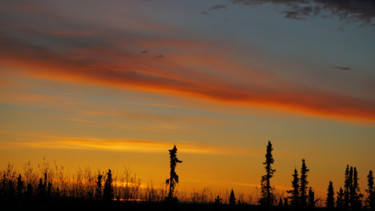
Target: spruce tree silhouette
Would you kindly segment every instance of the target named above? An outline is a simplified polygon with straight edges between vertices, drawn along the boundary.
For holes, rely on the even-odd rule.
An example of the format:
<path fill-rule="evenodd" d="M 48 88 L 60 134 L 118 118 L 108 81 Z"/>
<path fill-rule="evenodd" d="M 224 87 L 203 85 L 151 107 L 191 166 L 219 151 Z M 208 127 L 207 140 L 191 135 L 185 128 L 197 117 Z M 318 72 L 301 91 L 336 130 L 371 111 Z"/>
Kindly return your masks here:
<path fill-rule="evenodd" d="M 368 206 L 371 211 L 375 210 L 375 196 L 374 179 L 372 170 L 370 170 L 368 176 L 367 175 L 368 181 L 368 189 L 365 191 L 368 193 L 368 197 L 366 201 Z"/>
<path fill-rule="evenodd" d="M 352 209 L 357 209 L 357 210 L 361 208 L 362 200 L 363 195 L 360 192 L 359 184 L 358 179 L 359 181 L 358 174 L 356 167 L 354 167 L 353 176 L 352 182 L 353 180 L 352 189 L 352 193 L 351 195 L 352 199 L 351 201 L 352 205 Z"/>
<path fill-rule="evenodd" d="M 327 211 L 328 210 L 333 210 L 334 208 L 334 190 L 332 181 L 329 182 L 327 197 L 326 204 Z"/>
<path fill-rule="evenodd" d="M 350 166 L 348 164 L 345 172 L 345 176 L 344 197 L 344 203 L 343 208 L 346 210 L 352 209 L 353 210 L 357 210 L 361 208 L 362 204 L 362 199 L 363 195 L 360 192 L 358 179 L 358 173 L 356 167 Z"/>
<path fill-rule="evenodd" d="M 113 198 L 114 200 L 114 193 L 112 185 L 113 180 L 112 179 L 112 174 L 110 168 L 107 173 L 107 175 L 104 187 L 103 194 L 103 199 L 108 202 L 112 200 Z"/>
<path fill-rule="evenodd" d="M 97 179 L 97 184 L 96 188 L 95 195 L 96 200 L 101 200 L 102 198 L 102 179 L 103 175 L 99 173 Z"/>
<path fill-rule="evenodd" d="M 350 199 L 350 192 L 352 184 L 352 176 L 350 174 L 349 165 L 347 165 L 347 167 L 345 171 L 345 175 L 344 190 L 344 199 L 343 208 L 347 210 L 349 209 Z"/>
<path fill-rule="evenodd" d="M 173 198 L 173 195 L 176 184 L 179 182 L 179 178 L 175 171 L 175 170 L 177 163 L 181 163 L 183 162 L 179 160 L 176 155 L 177 151 L 176 145 L 174 145 L 173 149 L 169 150 L 170 158 L 170 178 L 166 180 L 166 184 L 169 185 L 169 190 L 168 197 L 166 197 L 166 201 L 171 202 L 176 202 L 177 200 L 177 198 Z"/>
<path fill-rule="evenodd" d="M 308 199 L 308 207 L 311 209 L 315 208 L 315 204 L 321 199 L 316 199 L 315 201 L 315 194 L 310 186 L 309 190 Z"/>
<path fill-rule="evenodd" d="M 345 195 L 343 190 L 341 186 L 339 192 L 337 192 L 338 196 L 337 194 L 336 207 L 339 211 L 340 210 L 344 208 L 344 199 Z"/>
<path fill-rule="evenodd" d="M 232 188 L 229 199 L 229 203 L 232 207 L 233 206 L 236 204 L 236 200 L 233 189 Z"/>
<path fill-rule="evenodd" d="M 275 162 L 274 161 L 272 154 L 272 149 L 273 151 L 272 145 L 270 141 L 268 141 L 268 143 L 265 156 L 266 160 L 263 164 L 265 165 L 266 173 L 266 175 L 263 175 L 261 181 L 261 198 L 259 201 L 260 205 L 267 208 L 272 206 L 273 205 L 275 201 L 275 197 L 273 193 L 273 189 L 271 185 L 270 180 L 273 176 L 273 175 L 276 170 L 272 169 L 271 165 Z"/>
<path fill-rule="evenodd" d="M 306 194 L 308 182 L 307 179 L 307 174 L 309 171 L 309 170 L 306 165 L 304 159 L 302 159 L 301 175 L 300 182 L 300 199 L 301 207 L 306 207 L 307 203 L 307 199 Z"/>
<path fill-rule="evenodd" d="M 295 208 L 299 207 L 299 199 L 300 201 L 299 194 L 299 180 L 298 173 L 297 169 L 294 169 L 294 174 L 291 176 L 293 176 L 292 185 L 292 190 L 286 192 L 292 195 L 287 198 L 291 199 L 291 201 L 290 205 Z"/>

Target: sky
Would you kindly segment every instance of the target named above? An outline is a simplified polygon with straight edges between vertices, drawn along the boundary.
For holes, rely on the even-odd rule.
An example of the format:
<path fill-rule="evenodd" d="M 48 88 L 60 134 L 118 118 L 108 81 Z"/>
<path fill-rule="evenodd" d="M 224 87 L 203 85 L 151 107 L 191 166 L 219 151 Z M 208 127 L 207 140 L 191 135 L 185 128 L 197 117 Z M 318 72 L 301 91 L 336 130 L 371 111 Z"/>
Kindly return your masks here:
<path fill-rule="evenodd" d="M 168 150 L 177 145 L 179 159 L 183 161 L 176 170 L 180 177 L 179 190 L 190 190 L 208 187 L 216 191 L 233 189 L 253 195 L 264 172 L 263 162 L 268 139 L 273 143 L 276 172 L 271 182 L 279 192 L 290 189 L 293 169 L 300 169 L 302 159 L 306 159 L 311 187 L 323 197 L 329 181 L 333 181 L 336 190 L 343 185 L 346 165 L 356 166 L 359 172 L 361 190 L 364 194 L 368 170 L 375 170 L 375 32 L 375 5 L 373 1 L 273 0 L 213 0 L 185 1 L 181 0 L 75 1 L 12 1 L 4 0 L 0 9 L 0 164 L 3 169 L 9 162 L 19 169 L 28 161 L 36 164 L 44 158 L 74 172 L 77 168 L 110 169 L 120 172 L 125 168 L 131 169 L 143 181 L 161 185 L 169 175 L 169 159 Z"/>

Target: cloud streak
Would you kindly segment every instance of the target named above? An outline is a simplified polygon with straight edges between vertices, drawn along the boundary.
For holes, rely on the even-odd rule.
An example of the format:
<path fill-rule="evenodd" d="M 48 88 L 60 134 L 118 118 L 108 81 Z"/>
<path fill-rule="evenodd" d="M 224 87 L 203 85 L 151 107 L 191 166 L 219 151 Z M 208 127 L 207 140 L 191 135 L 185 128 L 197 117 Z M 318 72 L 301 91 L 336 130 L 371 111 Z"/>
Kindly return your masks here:
<path fill-rule="evenodd" d="M 300 20 L 310 16 L 322 15 L 323 16 L 330 16 L 328 15 L 336 16 L 344 20 L 360 21 L 364 23 L 370 24 L 375 16 L 375 5 L 374 1 L 360 0 L 301 0 L 235 0 L 231 0 L 229 1 L 235 4 L 252 5 L 257 5 L 270 3 L 276 5 L 282 6 L 287 8 L 283 12 L 286 18 L 288 18 Z"/>
<path fill-rule="evenodd" d="M 86 138 L 79 138 L 49 137 L 50 140 L 36 141 L 29 141 L 25 142 L 21 141 L 6 142 L 2 142 L 2 149 L 17 148 L 55 149 L 64 149 L 87 150 L 112 151 L 121 152 L 157 153 L 165 153 L 173 144 L 168 142 L 144 140 L 129 140 Z M 199 144 L 190 144 L 186 142 L 177 142 L 180 153 L 213 155 L 235 155 L 260 156 L 262 153 L 253 150 L 240 148 L 226 147 L 211 146 Z"/>
<path fill-rule="evenodd" d="M 337 70 L 344 71 L 348 71 L 353 70 L 351 67 L 341 66 L 333 66 L 335 67 L 331 67 Z"/>

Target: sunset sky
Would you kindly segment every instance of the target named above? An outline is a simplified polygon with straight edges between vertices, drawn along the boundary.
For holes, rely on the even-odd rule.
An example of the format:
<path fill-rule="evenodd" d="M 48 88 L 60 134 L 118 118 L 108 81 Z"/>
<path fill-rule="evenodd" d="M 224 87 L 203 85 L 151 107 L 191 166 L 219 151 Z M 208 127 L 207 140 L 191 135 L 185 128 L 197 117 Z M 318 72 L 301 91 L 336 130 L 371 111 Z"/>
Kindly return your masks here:
<path fill-rule="evenodd" d="M 29 160 L 36 165 L 45 157 L 51 163 L 55 161 L 73 173 L 77 168 L 108 169 L 119 172 L 128 167 L 143 181 L 161 185 L 169 175 L 169 149 L 177 144 L 179 159 L 183 161 L 176 169 L 180 177 L 179 190 L 189 190 L 209 187 L 215 190 L 233 189 L 247 193 L 253 193 L 264 173 L 263 163 L 267 140 L 273 143 L 276 173 L 271 183 L 280 191 L 289 190 L 294 168 L 300 169 L 302 157 L 310 169 L 309 176 L 310 186 L 323 197 L 331 179 L 336 190 L 343 185 L 346 165 L 356 166 L 359 171 L 361 190 L 364 194 L 368 170 L 375 170 L 375 8 L 373 1 L 332 1 L 314 0 L 308 1 L 286 0 L 193 0 L 61 1 L 5 1 L 0 3 L 0 168 L 5 169 L 9 161 L 20 169 Z"/>

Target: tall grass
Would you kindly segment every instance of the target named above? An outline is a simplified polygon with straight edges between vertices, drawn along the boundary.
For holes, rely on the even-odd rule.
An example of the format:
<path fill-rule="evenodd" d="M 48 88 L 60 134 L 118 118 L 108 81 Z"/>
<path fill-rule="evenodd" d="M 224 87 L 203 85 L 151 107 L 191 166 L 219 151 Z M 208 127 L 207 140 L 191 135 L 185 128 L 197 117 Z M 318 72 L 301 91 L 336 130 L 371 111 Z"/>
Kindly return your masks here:
<path fill-rule="evenodd" d="M 101 182 L 102 188 L 106 179 L 108 169 L 93 171 L 88 167 L 84 168 L 79 168 L 72 174 L 65 174 L 65 170 L 63 166 L 59 165 L 55 162 L 51 164 L 44 158 L 41 164 L 33 165 L 30 161 L 25 163 L 22 167 L 20 171 L 15 170 L 13 165 L 9 163 L 4 170 L 1 171 L 0 196 L 4 197 L 41 198 L 39 197 L 60 198 L 72 198 L 90 200 L 94 200 L 97 195 L 103 195 L 103 189 L 98 194 L 97 184 L 98 175 L 103 175 Z M 117 171 L 113 172 L 113 181 L 112 185 L 114 194 L 113 200 L 129 202 L 139 201 L 148 202 L 159 202 L 164 201 L 168 194 L 167 186 L 164 184 L 155 185 L 152 181 L 148 182 L 144 182 L 133 172 L 128 167 L 121 171 Z M 229 190 L 221 192 L 214 192 L 207 187 L 200 190 L 187 191 L 177 189 L 175 194 L 179 201 L 194 203 L 214 203 L 217 197 L 221 198 L 223 203 L 228 203 L 229 194 Z M 243 193 L 238 193 L 238 199 L 242 202 L 250 203 L 254 201 L 252 196 L 247 196 Z M 19 184 L 19 176 L 23 184 Z"/>

